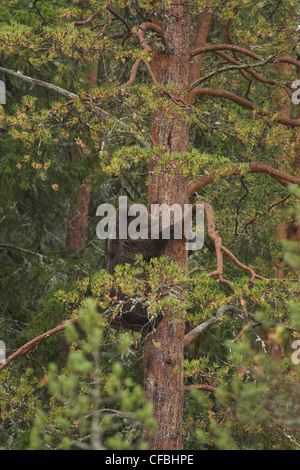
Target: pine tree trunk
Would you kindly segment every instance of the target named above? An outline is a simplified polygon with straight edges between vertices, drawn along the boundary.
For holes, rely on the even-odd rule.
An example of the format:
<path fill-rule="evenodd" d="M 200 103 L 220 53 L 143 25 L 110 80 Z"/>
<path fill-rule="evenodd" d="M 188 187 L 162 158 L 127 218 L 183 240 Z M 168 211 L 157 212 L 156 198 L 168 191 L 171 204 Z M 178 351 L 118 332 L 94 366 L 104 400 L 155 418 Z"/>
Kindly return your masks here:
<path fill-rule="evenodd" d="M 83 249 L 85 243 L 87 226 L 88 224 L 88 215 L 90 199 L 91 179 L 89 179 L 86 183 L 81 185 L 79 189 L 78 196 L 78 210 L 70 213 L 67 218 L 66 251 L 71 253 L 76 252 Z"/>
<path fill-rule="evenodd" d="M 182 449 L 182 438 L 183 402 L 184 398 L 183 367 L 184 310 L 178 318 L 168 321 L 173 312 L 164 311 L 164 317 L 154 333 L 148 335 L 145 341 L 144 356 L 144 387 L 146 398 L 154 403 L 154 414 L 158 424 L 155 434 L 148 437 L 151 449 Z M 174 2 L 159 22 L 169 47 L 169 52 L 156 48 L 153 60 L 153 71 L 159 83 L 166 85 L 171 82 L 184 92 L 189 88 L 189 68 L 187 64 L 189 51 L 190 17 L 187 5 Z M 158 157 L 154 157 L 149 165 L 150 181 L 148 197 L 149 205 L 165 203 L 171 205 L 175 203 L 182 205 L 187 203 L 186 178 L 176 171 L 175 162 L 171 162 L 169 167 L 165 167 L 159 174 L 152 173 L 158 164 Z M 166 115 L 165 111 L 159 110 L 153 114 L 152 123 L 152 137 L 157 145 L 166 147 L 170 153 L 187 151 L 189 142 L 188 125 L 185 121 L 178 121 L 175 116 L 170 118 L 170 112 Z M 187 254 L 184 241 L 170 242 L 165 254 L 181 266 L 187 267 Z M 175 99 L 179 96 L 174 94 Z"/>
<path fill-rule="evenodd" d="M 73 253 L 83 249 L 85 244 L 88 221 L 88 215 L 90 200 L 90 196 L 92 179 L 90 178 L 79 187 L 78 195 L 77 199 L 78 203 L 78 209 L 75 211 L 70 211 L 67 217 L 67 225 L 66 244 L 65 246 L 66 252 Z M 97 60 L 94 64 L 94 69 L 88 76 L 88 81 L 91 86 L 97 86 L 98 74 L 98 63 Z M 72 152 L 72 160 L 74 157 L 74 164 L 77 160 L 75 147 Z"/>

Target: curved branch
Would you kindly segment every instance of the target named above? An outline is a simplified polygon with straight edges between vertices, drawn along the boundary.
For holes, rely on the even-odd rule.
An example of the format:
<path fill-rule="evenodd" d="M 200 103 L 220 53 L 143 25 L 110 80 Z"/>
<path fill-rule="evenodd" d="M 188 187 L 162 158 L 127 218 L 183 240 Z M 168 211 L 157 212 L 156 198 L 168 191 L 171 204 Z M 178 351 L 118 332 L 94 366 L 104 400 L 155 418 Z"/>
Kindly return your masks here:
<path fill-rule="evenodd" d="M 263 60 L 263 57 L 243 47 L 230 44 L 219 44 L 215 45 L 208 45 L 195 49 L 191 53 L 191 57 L 197 56 L 197 55 L 209 52 L 214 52 L 218 51 L 227 50 L 245 55 L 252 58 L 256 60 Z M 289 63 L 296 66 L 296 67 L 300 67 L 300 61 L 287 56 L 280 56 L 273 59 L 272 58 L 272 62 L 278 62 Z"/>
<path fill-rule="evenodd" d="M 203 205 L 207 221 L 207 231 L 209 238 L 213 241 L 215 248 L 217 260 L 217 269 L 214 271 L 208 274 L 208 277 L 217 277 L 218 281 L 228 286 L 234 292 L 233 282 L 223 278 L 223 252 L 240 268 L 250 273 L 251 275 L 249 282 L 253 282 L 257 279 L 268 281 L 275 281 L 275 279 L 268 279 L 262 276 L 256 274 L 254 270 L 240 262 L 227 248 L 223 246 L 221 238 L 216 234 L 213 209 L 211 205 L 207 203 L 203 202 L 197 202 L 192 206 L 193 213 L 194 213 L 198 204 Z M 285 285 L 282 280 L 278 279 L 281 282 Z"/>
<path fill-rule="evenodd" d="M 222 244 L 222 240 L 216 233 L 215 227 L 214 220 L 213 210 L 211 205 L 207 203 L 204 203 L 204 208 L 206 216 L 207 222 L 207 232 L 209 237 L 213 242 L 215 247 L 217 262 L 217 270 L 207 275 L 210 277 L 216 276 L 220 282 L 228 286 L 234 291 L 232 282 L 223 278 L 223 267 Z"/>
<path fill-rule="evenodd" d="M 14 360 L 19 357 L 27 354 L 31 350 L 42 343 L 48 338 L 59 332 L 63 331 L 66 327 L 66 325 L 71 324 L 76 324 L 78 320 L 78 316 L 64 322 L 52 329 L 44 333 L 39 336 L 28 342 L 16 351 L 10 356 L 6 360 L 3 364 L 0 365 L 0 373 L 4 369 Z"/>
<path fill-rule="evenodd" d="M 77 324 L 78 320 L 78 316 L 70 319 L 63 322 L 57 326 L 50 330 L 46 332 L 31 340 L 18 349 L 2 363 L 0 363 L 0 372 L 6 368 L 10 363 L 19 357 L 27 355 L 29 351 L 30 351 L 44 342 L 45 340 L 54 335 L 65 330 L 66 326 L 69 324 Z M 127 325 L 121 319 L 113 318 L 110 320 L 110 324 L 121 326 L 125 328 L 129 328 L 135 331 L 141 331 L 142 327 Z"/>
<path fill-rule="evenodd" d="M 132 35 L 132 31 L 130 26 L 128 22 L 117 12 L 110 7 L 106 7 L 106 8 L 113 16 L 121 21 L 125 26 L 127 30 L 127 34 L 125 38 L 123 40 L 123 45 L 129 36 L 130 37 Z"/>
<path fill-rule="evenodd" d="M 124 89 L 128 86 L 130 86 L 135 82 L 136 76 L 139 66 L 140 66 L 142 62 L 146 67 L 151 77 L 151 78 L 155 84 L 159 84 L 158 83 L 149 63 L 146 59 L 140 58 L 135 61 L 135 62 L 132 68 L 130 76 L 130 79 L 120 87 L 120 89 Z"/>
<path fill-rule="evenodd" d="M 145 38 L 145 32 L 150 30 L 151 31 L 156 32 L 161 38 L 164 45 L 167 50 L 168 46 L 163 34 L 162 29 L 157 25 L 153 23 L 150 22 L 146 22 L 139 26 L 137 34 L 139 40 L 141 44 L 142 49 L 143 49 L 147 52 L 152 52 L 152 49 Z"/>
<path fill-rule="evenodd" d="M 249 173 L 258 173 L 267 174 L 284 186 L 286 187 L 290 184 L 295 184 L 300 186 L 300 178 L 289 174 L 266 165 L 259 162 L 246 162 L 237 164 L 232 168 L 230 172 L 228 170 L 223 173 L 219 174 L 214 172 L 208 175 L 203 175 L 196 179 L 191 182 L 188 187 L 188 197 L 191 197 L 195 192 L 200 190 L 212 183 L 218 178 L 224 179 L 231 176 L 244 174 L 244 169 L 246 165 L 249 169 Z"/>
<path fill-rule="evenodd" d="M 204 88 L 198 87 L 200 88 L 195 88 L 190 92 L 193 98 L 198 95 L 211 96 L 226 99 L 231 101 L 243 107 L 257 112 L 257 114 L 264 116 L 269 116 L 269 113 L 256 107 L 254 103 L 231 92 L 227 90 L 223 90 L 210 88 Z M 300 127 L 300 119 L 294 119 L 279 117 L 273 120 L 286 126 L 295 127 Z"/>

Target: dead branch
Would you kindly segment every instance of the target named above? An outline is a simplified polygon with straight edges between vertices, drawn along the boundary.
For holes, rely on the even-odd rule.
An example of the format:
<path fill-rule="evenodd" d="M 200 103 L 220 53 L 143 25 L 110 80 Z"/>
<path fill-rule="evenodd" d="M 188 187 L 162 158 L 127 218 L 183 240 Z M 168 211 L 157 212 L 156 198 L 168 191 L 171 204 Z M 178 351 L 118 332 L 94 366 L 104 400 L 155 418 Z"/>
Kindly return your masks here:
<path fill-rule="evenodd" d="M 245 270 L 251 274 L 251 278 L 250 278 L 249 282 L 254 282 L 256 278 L 262 280 L 268 280 L 268 279 L 262 276 L 256 274 L 254 270 L 251 268 L 241 263 L 228 249 L 223 246 L 221 246 L 221 250 L 240 268 Z M 215 275 L 219 276 L 218 270 L 215 272 L 210 274 L 209 276 L 213 276 Z"/>
<path fill-rule="evenodd" d="M 244 163 L 240 163 L 236 165 L 229 171 L 219 174 L 214 172 L 207 175 L 203 175 L 196 179 L 191 182 L 188 187 L 188 197 L 191 197 L 195 192 L 200 190 L 212 183 L 218 178 L 224 179 L 232 176 L 244 174 L 243 167 L 244 169 L 245 165 L 249 168 L 249 173 L 260 173 L 268 175 L 277 181 L 282 185 L 286 187 L 290 184 L 295 184 L 300 186 L 300 178 L 294 176 L 266 165 L 259 162 L 246 162 Z"/>
<path fill-rule="evenodd" d="M 207 222 L 207 232 L 209 237 L 213 242 L 215 247 L 217 262 L 217 270 L 213 272 L 208 275 L 209 277 L 216 276 L 220 282 L 225 284 L 229 286 L 233 290 L 234 290 L 232 282 L 223 278 L 223 267 L 222 244 L 222 239 L 216 234 L 214 220 L 213 210 L 211 205 L 207 203 L 204 203 L 204 208 L 206 216 Z"/>
<path fill-rule="evenodd" d="M 36 9 L 38 13 L 41 18 L 48 26 L 53 27 L 53 25 L 49 23 L 46 19 L 42 14 L 40 10 L 37 6 L 37 4 L 36 6 L 37 0 L 35 0 L 33 5 L 32 8 L 32 9 Z"/>
<path fill-rule="evenodd" d="M 106 8 L 113 16 L 121 21 L 125 26 L 127 30 L 127 34 L 123 40 L 123 44 L 127 39 L 127 38 L 131 36 L 132 35 L 132 31 L 130 26 L 128 22 L 117 12 L 110 7 L 106 7 Z"/>
<path fill-rule="evenodd" d="M 269 205 L 265 212 L 256 211 L 255 217 L 254 217 L 248 222 L 242 225 L 242 229 L 243 227 L 247 232 L 247 227 L 251 224 L 253 223 L 259 218 L 263 217 L 269 213 L 274 208 L 290 199 L 291 195 L 292 194 L 289 194 L 282 199 L 274 203 Z"/>
<path fill-rule="evenodd" d="M 44 259 L 51 260 L 49 257 L 40 253 L 37 253 L 27 249 L 12 244 L 6 243 L 0 243 L 0 249 L 2 249 L 15 250 L 21 252 L 22 254 L 24 253 L 33 256 L 38 257 L 40 260 L 41 263 Z"/>

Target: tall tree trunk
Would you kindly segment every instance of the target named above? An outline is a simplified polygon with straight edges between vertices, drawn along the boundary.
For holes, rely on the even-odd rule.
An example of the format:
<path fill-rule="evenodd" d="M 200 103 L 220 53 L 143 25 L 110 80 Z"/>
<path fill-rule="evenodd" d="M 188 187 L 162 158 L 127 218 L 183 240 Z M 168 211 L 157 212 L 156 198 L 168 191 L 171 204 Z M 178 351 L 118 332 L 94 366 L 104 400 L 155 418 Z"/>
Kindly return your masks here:
<path fill-rule="evenodd" d="M 300 243 L 300 226 L 298 225 L 294 219 L 287 224 L 287 239 L 289 240 L 296 241 Z M 294 174 L 299 177 L 300 171 L 300 137 L 299 132 L 295 132 L 296 144 L 296 157 L 294 163 Z M 299 104 L 297 105 L 296 118 L 299 119 L 300 117 L 300 106 Z M 297 78 L 300 79 L 300 68 L 298 68 L 297 71 Z M 298 56 L 299 60 L 300 56 Z"/>
<path fill-rule="evenodd" d="M 85 243 L 88 220 L 88 215 L 90 200 L 90 195 L 92 179 L 90 178 L 79 187 L 77 199 L 78 209 L 74 211 L 71 209 L 67 217 L 67 225 L 66 244 L 65 246 L 66 252 L 73 253 L 83 249 Z M 98 60 L 94 63 L 95 69 L 88 75 L 88 79 L 90 86 L 97 86 L 98 74 Z M 72 152 L 72 161 L 76 163 L 76 149 L 74 148 Z"/>
<path fill-rule="evenodd" d="M 67 221 L 67 225 L 66 246 L 65 248 L 67 252 L 76 252 L 83 249 L 85 243 L 87 226 L 88 222 L 88 213 L 90 200 L 91 178 L 85 183 L 80 186 L 77 198 L 78 202 L 78 210 L 72 211 L 68 214 Z"/>
<path fill-rule="evenodd" d="M 148 437 L 151 449 L 182 449 L 182 431 L 184 388 L 183 381 L 183 348 L 184 326 L 184 310 L 180 318 L 170 319 L 172 311 L 163 311 L 164 317 L 155 331 L 146 338 L 144 352 L 144 387 L 146 398 L 154 403 L 154 414 L 158 424 L 155 434 Z M 185 93 L 188 89 L 189 81 L 189 69 L 188 65 L 190 25 L 190 16 L 185 2 L 174 2 L 159 22 L 169 47 L 168 52 L 158 49 L 154 50 L 153 71 L 158 82 L 164 85 L 172 83 Z M 149 205 L 165 203 L 171 205 L 175 203 L 182 205 L 187 202 L 187 195 L 186 178 L 176 171 L 175 162 L 170 163 L 170 167 L 165 168 L 157 174 L 152 173 L 158 164 L 158 157 L 154 157 L 148 166 L 151 177 L 148 196 Z M 161 110 L 153 114 L 152 123 L 152 137 L 157 145 L 165 147 L 170 153 L 188 151 L 188 125 L 185 121 L 178 122 L 175 117 L 167 116 L 165 112 Z M 166 250 L 165 254 L 181 266 L 187 267 L 187 255 L 184 241 L 173 241 Z"/>

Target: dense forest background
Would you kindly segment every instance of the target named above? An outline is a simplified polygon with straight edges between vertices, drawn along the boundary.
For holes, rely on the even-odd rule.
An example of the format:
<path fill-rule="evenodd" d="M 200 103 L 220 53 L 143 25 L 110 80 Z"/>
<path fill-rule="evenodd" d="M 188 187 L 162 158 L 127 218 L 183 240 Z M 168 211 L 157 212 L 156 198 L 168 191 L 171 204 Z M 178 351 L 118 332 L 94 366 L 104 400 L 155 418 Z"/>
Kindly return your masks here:
<path fill-rule="evenodd" d="M 299 169 L 300 165 L 299 106 L 292 102 L 293 84 L 299 74 L 299 6 L 296 1 L 209 1 L 173 2 L 189 8 L 191 39 L 199 21 L 207 24 L 207 38 L 199 46 L 222 44 L 248 49 L 259 59 L 232 48 L 201 54 L 201 67 L 189 91 L 199 90 L 194 102 L 179 101 L 176 83 L 159 83 L 152 77 L 152 44 L 157 52 L 167 47 L 163 37 L 154 27 L 138 29 L 163 15 L 168 18 L 172 2 L 67 0 L 36 1 L 14 0 L 0 3 L 0 79 L 6 83 L 6 105 L 0 105 L 0 340 L 6 344 L 6 356 L 17 355 L 0 373 L 0 449 L 147 449 L 149 436 L 157 431 L 158 404 L 144 399 L 143 380 L 145 364 L 143 358 L 145 337 L 138 331 L 127 330 L 111 321 L 120 311 L 120 303 L 109 295 L 112 286 L 120 288 L 128 299 L 145 303 L 152 318 L 169 309 L 174 317 L 184 306 L 186 333 L 210 320 L 186 347 L 183 365 L 184 387 L 182 437 L 184 449 L 300 449 L 300 419 L 299 350 L 300 330 L 299 290 L 300 252 Z M 191 195 L 191 202 L 204 201 L 213 208 L 215 232 L 234 259 L 224 251 L 224 270 L 213 276 L 217 265 L 215 239 L 206 233 L 204 249 L 189 256 L 187 270 L 167 257 L 117 267 L 114 278 L 106 272 L 106 243 L 96 237 L 97 207 L 104 202 L 118 206 L 119 195 L 147 205 L 152 177 L 172 168 L 172 161 L 189 182 L 203 177 Z M 189 143 L 187 151 L 173 151 L 153 141 L 153 115 L 169 116 L 176 127 L 188 127 Z M 55 333 L 20 351 L 23 345 L 56 327 Z M 140 265 L 148 274 L 147 286 L 139 279 Z M 160 159 L 153 173 L 148 170 L 154 155 Z M 153 349 L 161 347 L 157 340 L 147 340 Z M 261 162 L 259 171 L 248 162 Z M 214 93 L 226 89 L 231 96 Z M 289 57 L 293 60 L 281 61 L 277 57 Z"/>

